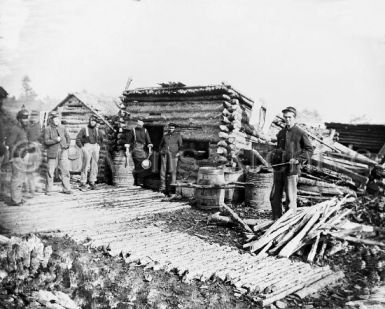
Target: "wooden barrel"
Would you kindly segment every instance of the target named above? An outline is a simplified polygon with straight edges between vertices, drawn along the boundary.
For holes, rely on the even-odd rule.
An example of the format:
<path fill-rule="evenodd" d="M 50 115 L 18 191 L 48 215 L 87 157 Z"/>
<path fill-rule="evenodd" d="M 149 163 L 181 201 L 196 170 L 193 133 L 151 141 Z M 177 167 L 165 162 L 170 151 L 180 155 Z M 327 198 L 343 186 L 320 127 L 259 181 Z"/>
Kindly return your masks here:
<path fill-rule="evenodd" d="M 246 186 L 245 193 L 245 203 L 247 206 L 254 207 L 260 210 L 271 210 L 270 201 L 270 195 L 273 183 L 273 173 L 269 172 L 265 173 L 260 173 L 256 170 L 249 170 L 246 174 L 246 182 L 253 184 Z"/>
<path fill-rule="evenodd" d="M 243 188 L 232 188 L 230 189 L 225 189 L 225 202 L 234 203 L 239 203 L 243 201 L 245 195 L 244 190 Z M 243 182 L 244 179 L 244 175 L 243 170 L 234 171 L 230 170 L 224 172 L 225 181 L 226 183 L 239 182 Z"/>
<path fill-rule="evenodd" d="M 213 167 L 200 167 L 198 171 L 197 183 L 199 184 L 206 185 L 221 185 L 225 184 L 224 171 L 220 169 Z"/>
<path fill-rule="evenodd" d="M 123 187 L 129 187 L 133 186 L 133 181 L 134 183 L 132 172 L 133 168 L 134 170 L 134 165 L 130 154 L 127 159 L 125 155 L 124 151 L 114 152 L 113 165 L 113 184 L 114 186 Z M 127 160 L 127 167 L 126 164 L 126 158 Z"/>
<path fill-rule="evenodd" d="M 225 190 L 217 188 L 196 188 L 194 193 L 196 202 L 196 207 L 200 209 L 215 209 L 219 208 L 220 204 L 224 202 Z M 198 173 L 197 183 L 203 185 L 222 185 L 225 183 L 224 174 L 223 170 L 211 167 L 200 167 Z"/>

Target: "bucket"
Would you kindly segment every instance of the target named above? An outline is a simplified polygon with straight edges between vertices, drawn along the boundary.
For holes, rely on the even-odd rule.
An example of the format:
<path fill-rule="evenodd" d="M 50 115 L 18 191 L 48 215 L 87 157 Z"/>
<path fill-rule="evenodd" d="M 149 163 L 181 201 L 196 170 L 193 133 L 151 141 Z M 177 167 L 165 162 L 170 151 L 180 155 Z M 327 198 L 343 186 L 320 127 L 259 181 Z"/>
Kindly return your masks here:
<path fill-rule="evenodd" d="M 244 198 L 245 193 L 243 188 L 232 188 L 228 189 L 225 189 L 225 202 L 234 203 L 241 203 Z M 234 171 L 228 170 L 230 171 L 225 171 L 224 175 L 226 184 L 227 183 L 238 182 L 243 182 L 244 178 L 244 175 L 243 170 Z"/>
<path fill-rule="evenodd" d="M 215 209 L 219 208 L 221 203 L 224 203 L 225 190 L 218 188 L 196 188 L 195 193 L 196 207 L 202 209 Z M 218 169 L 213 167 L 201 167 L 198 172 L 197 183 L 203 185 L 221 185 L 225 184 L 224 173 L 222 169 Z"/>
<path fill-rule="evenodd" d="M 254 170 L 249 170 L 246 175 L 246 182 L 253 184 L 246 186 L 245 193 L 245 203 L 247 206 L 254 207 L 260 210 L 271 210 L 270 201 L 270 195 L 273 183 L 273 172 L 263 173 L 259 173 Z"/>
<path fill-rule="evenodd" d="M 113 185 L 119 187 L 129 187 L 133 186 L 133 178 L 132 171 L 134 167 L 134 165 L 132 159 L 130 155 L 126 158 L 125 154 L 123 151 L 119 151 L 114 153 L 113 165 L 114 169 L 113 174 Z M 126 164 L 126 160 L 127 158 L 127 167 Z"/>

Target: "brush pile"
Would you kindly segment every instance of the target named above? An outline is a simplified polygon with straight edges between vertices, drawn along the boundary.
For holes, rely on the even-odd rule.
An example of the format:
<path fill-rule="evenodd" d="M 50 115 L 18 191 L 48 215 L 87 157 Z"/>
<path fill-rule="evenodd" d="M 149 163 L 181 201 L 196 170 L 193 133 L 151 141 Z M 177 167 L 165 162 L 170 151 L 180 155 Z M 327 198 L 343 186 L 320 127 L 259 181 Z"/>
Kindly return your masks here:
<path fill-rule="evenodd" d="M 331 239 L 338 239 L 349 242 L 371 245 L 385 246 L 385 244 L 376 240 L 364 239 L 350 235 L 358 231 L 361 232 L 364 228 L 360 225 L 357 226 L 352 223 L 346 228 L 346 221 L 342 220 L 352 213 L 353 209 L 347 209 L 342 207 L 349 199 L 346 197 L 340 200 L 336 198 L 316 204 L 316 205 L 304 208 L 299 208 L 295 214 L 292 210 L 287 211 L 283 216 L 269 226 L 262 227 L 262 231 L 258 226 L 254 226 L 254 232 L 263 232 L 263 234 L 258 240 L 253 240 L 254 236 L 250 238 L 249 242 L 244 245 L 244 248 L 250 248 L 250 251 L 256 253 L 260 256 L 268 255 L 276 255 L 280 257 L 289 257 L 296 253 L 304 254 L 307 253 L 307 261 L 313 262 L 316 256 L 321 260 L 326 250 L 333 246 Z"/>

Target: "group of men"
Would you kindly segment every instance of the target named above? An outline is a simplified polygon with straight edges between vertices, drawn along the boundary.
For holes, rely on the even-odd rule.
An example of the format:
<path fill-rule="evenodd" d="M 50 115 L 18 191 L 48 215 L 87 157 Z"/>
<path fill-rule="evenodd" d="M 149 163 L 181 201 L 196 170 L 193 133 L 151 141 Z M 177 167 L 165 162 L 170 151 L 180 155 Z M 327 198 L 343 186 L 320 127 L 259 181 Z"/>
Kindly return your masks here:
<path fill-rule="evenodd" d="M 65 126 L 61 125 L 59 114 L 55 111 L 50 113 L 47 125 L 42 134 L 40 124 L 32 121 L 29 113 L 26 109 L 22 109 L 17 114 L 16 118 L 17 122 L 12 129 L 5 143 L 8 149 L 12 169 L 11 184 L 11 205 L 18 206 L 23 204 L 23 187 L 26 187 L 32 197 L 36 191 L 35 182 L 37 178 L 36 174 L 42 159 L 42 147 L 46 148 L 47 160 L 46 183 L 45 193 L 51 196 L 56 169 L 62 184 L 62 194 L 72 194 L 70 179 L 70 165 L 68 156 L 71 139 Z M 98 172 L 99 151 L 105 136 L 104 131 L 99 129 L 97 116 L 92 115 L 89 119 L 88 125 L 82 128 L 77 135 L 76 144 L 82 151 L 83 157 L 79 189 L 84 191 L 87 187 L 87 182 L 91 190 L 95 189 Z M 126 145 L 126 156 L 131 153 L 134 163 L 133 175 L 134 179 L 134 185 L 143 185 L 143 161 L 151 155 L 153 145 L 142 120 L 138 120 L 136 127 L 126 133 L 124 137 Z M 160 191 L 165 192 L 166 188 L 166 173 L 171 172 L 171 182 L 176 183 L 176 166 L 182 144 L 181 134 L 175 132 L 175 124 L 169 123 L 167 132 L 163 137 L 160 143 L 161 166 L 160 171 L 161 184 Z"/>
<path fill-rule="evenodd" d="M 36 171 L 39 166 L 41 157 L 41 143 L 47 150 L 46 194 L 50 195 L 52 191 L 55 170 L 58 169 L 63 188 L 62 193 L 71 194 L 71 190 L 68 153 L 71 141 L 68 131 L 60 122 L 59 114 L 55 112 L 50 112 L 48 124 L 42 136 L 40 132 L 40 125 L 30 119 L 29 111 L 22 109 L 16 115 L 17 123 L 12 129 L 4 147 L 4 129 L 0 130 L 1 139 L 0 156 L 2 162 L 7 147 L 12 166 L 11 189 L 11 205 L 20 205 L 24 203 L 22 192 L 24 183 L 30 193 L 34 195 L 36 188 L 35 183 Z M 291 209 L 296 212 L 297 204 L 297 183 L 301 168 L 304 163 L 309 161 L 313 152 L 313 148 L 306 133 L 296 124 L 297 109 L 288 106 L 282 112 L 286 125 L 277 135 L 277 148 L 273 152 L 271 162 L 274 169 L 274 180 L 270 197 L 273 219 L 277 219 L 282 216 L 283 210 Z M 99 150 L 103 142 L 104 132 L 98 128 L 96 116 L 90 116 L 88 125 L 80 130 L 76 139 L 76 144 L 83 150 L 83 163 L 80 181 L 80 189 L 85 189 L 88 181 L 90 189 L 94 189 L 98 171 Z M 139 119 L 135 128 L 125 133 L 124 139 L 127 157 L 131 153 L 134 164 L 134 185 L 142 185 L 143 181 L 142 173 L 146 168 L 142 163 L 151 155 L 153 146 L 149 133 L 144 126 L 144 121 Z M 178 158 L 180 155 L 183 142 L 180 133 L 175 131 L 176 125 L 169 122 L 167 132 L 163 136 L 159 146 L 159 152 L 161 157 L 160 178 L 161 182 L 160 191 L 165 192 L 167 183 L 166 178 L 167 173 L 171 173 L 171 184 L 175 184 Z M 286 203 L 281 202 L 285 192 Z"/>
<path fill-rule="evenodd" d="M 54 111 L 49 114 L 47 125 L 42 133 L 40 124 L 31 120 L 30 114 L 25 108 L 18 112 L 16 117 L 17 123 L 13 126 L 5 143 L 7 147 L 12 170 L 10 191 L 11 195 L 11 200 L 10 205 L 17 206 L 24 204 L 23 195 L 22 191 L 25 185 L 29 194 L 33 196 L 36 192 L 36 184 L 37 174 L 42 158 L 42 148 L 46 148 L 47 160 L 46 183 L 45 192 L 48 196 L 52 194 L 55 174 L 57 168 L 62 185 L 62 193 L 67 194 L 72 194 L 70 179 L 70 165 L 68 155 L 71 139 L 67 129 L 61 123 L 58 113 Z M 80 188 L 84 189 L 88 180 L 90 189 L 95 189 L 95 184 L 98 172 L 98 163 L 100 146 L 103 142 L 104 132 L 97 127 L 97 117 L 92 115 L 87 126 L 81 129 L 77 136 L 76 141 L 77 146 L 81 148 L 83 153 L 83 158 L 80 182 Z"/>

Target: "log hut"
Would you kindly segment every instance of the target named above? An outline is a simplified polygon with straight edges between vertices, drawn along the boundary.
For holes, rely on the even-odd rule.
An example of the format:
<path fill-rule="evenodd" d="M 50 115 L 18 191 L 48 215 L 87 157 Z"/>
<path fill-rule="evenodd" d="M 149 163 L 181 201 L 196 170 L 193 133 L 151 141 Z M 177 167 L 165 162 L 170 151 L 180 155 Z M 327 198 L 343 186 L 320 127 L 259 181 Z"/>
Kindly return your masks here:
<path fill-rule="evenodd" d="M 69 157 L 71 165 L 71 173 L 78 173 L 81 171 L 82 163 L 82 155 L 81 151 L 75 144 L 76 137 L 81 128 L 87 125 L 91 115 L 97 116 L 99 120 L 100 128 L 104 130 L 107 137 L 103 146 L 100 151 L 98 181 L 105 181 L 109 183 L 110 173 L 105 170 L 107 160 L 106 159 L 110 142 L 109 136 L 113 130 L 111 119 L 117 114 L 119 110 L 117 102 L 119 100 L 112 97 L 102 96 L 98 96 L 85 92 L 69 93 L 52 111 L 59 112 L 62 125 L 66 126 L 72 141 L 70 146 Z"/>
<path fill-rule="evenodd" d="M 385 125 L 377 124 L 355 124 L 337 123 L 329 122 L 331 123 L 325 123 L 327 129 L 334 129 L 338 134 L 339 142 L 344 145 L 349 147 L 356 151 L 369 155 L 373 154 L 373 156 L 379 153 L 381 149 L 385 142 Z"/>
<path fill-rule="evenodd" d="M 145 119 L 145 124 L 154 145 L 154 152 L 158 151 L 160 141 L 164 133 L 165 127 L 169 122 L 175 123 L 183 139 L 183 155 L 180 159 L 178 166 L 177 179 L 182 180 L 196 179 L 198 168 L 202 166 L 230 165 L 232 156 L 238 154 L 241 149 L 252 149 L 257 144 L 265 141 L 259 132 L 249 123 L 254 104 L 252 100 L 230 86 L 224 84 L 218 85 L 187 87 L 183 85 L 175 85 L 162 84 L 162 87 L 141 88 L 124 91 L 119 115 L 120 123 L 116 126 L 120 132 L 132 128 L 139 117 Z M 155 160 L 152 173 L 158 172 L 157 165 L 160 163 Z M 118 142 L 115 150 L 123 150 L 120 142 L 118 133 Z"/>

